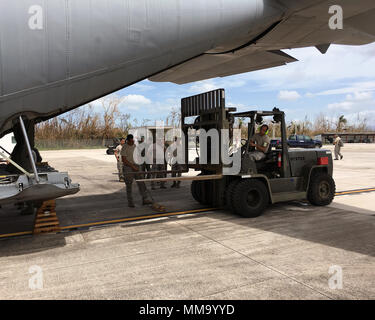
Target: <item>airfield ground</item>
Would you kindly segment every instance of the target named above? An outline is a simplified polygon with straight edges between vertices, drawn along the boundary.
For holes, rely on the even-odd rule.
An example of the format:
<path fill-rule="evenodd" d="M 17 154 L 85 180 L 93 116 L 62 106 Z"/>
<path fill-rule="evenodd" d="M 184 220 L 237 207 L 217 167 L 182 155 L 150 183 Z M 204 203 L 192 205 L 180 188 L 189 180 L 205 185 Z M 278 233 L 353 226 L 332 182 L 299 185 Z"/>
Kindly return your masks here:
<path fill-rule="evenodd" d="M 375 299 L 375 192 L 337 196 L 329 207 L 317 208 L 303 203 L 293 202 L 271 206 L 261 217 L 254 219 L 243 219 L 225 211 L 216 211 L 78 230 L 51 235 L 0 240 L 0 299 L 371 299 Z M 136 208 L 130 210 L 126 205 L 124 184 L 117 181 L 115 160 L 114 156 L 105 155 L 105 150 L 43 151 L 44 160 L 60 171 L 68 171 L 74 182 L 81 183 L 81 193 L 56 201 L 61 226 L 68 226 L 106 220 L 118 219 L 152 213 L 151 208 L 140 206 L 140 197 L 136 197 Z M 334 176 L 338 191 L 375 187 L 375 145 L 345 144 L 343 161 L 334 161 Z M 181 189 L 158 190 L 153 193 L 155 200 L 165 205 L 168 211 L 181 211 L 201 208 L 191 197 L 189 183 L 184 182 Z M 11 207 L 4 207 L 0 212 L 0 233 L 25 231 L 32 228 L 32 218 L 21 216 Z M 32 290 L 28 284 L 34 275 L 32 266 L 39 266 L 43 276 L 43 288 Z M 342 269 L 342 288 L 332 285 L 339 276 Z"/>

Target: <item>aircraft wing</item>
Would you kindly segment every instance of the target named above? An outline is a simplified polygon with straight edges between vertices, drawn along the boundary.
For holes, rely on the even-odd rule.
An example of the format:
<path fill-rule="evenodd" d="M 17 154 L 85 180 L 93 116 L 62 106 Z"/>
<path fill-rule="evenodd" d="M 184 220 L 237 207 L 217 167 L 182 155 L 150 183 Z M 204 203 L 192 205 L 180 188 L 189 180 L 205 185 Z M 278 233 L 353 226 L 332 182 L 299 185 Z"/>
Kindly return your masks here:
<path fill-rule="evenodd" d="M 284 18 L 275 24 L 267 27 L 254 39 L 249 39 L 249 42 L 225 52 L 220 52 L 214 49 L 186 62 L 153 76 L 149 80 L 157 82 L 170 82 L 181 84 L 218 77 L 222 77 L 284 65 L 297 60 L 280 50 L 315 46 L 322 53 L 326 53 L 331 44 L 352 45 L 362 45 L 375 41 L 375 0 L 365 0 L 367 5 L 360 7 L 356 6 L 348 0 L 338 0 L 334 3 L 344 7 L 344 29 L 331 30 L 328 23 L 331 16 L 328 11 L 328 1 L 316 1 L 304 2 L 293 0 L 281 0 L 284 6 L 291 9 Z M 303 3 L 305 7 L 298 7 Z"/>
<path fill-rule="evenodd" d="M 284 65 L 290 62 L 298 61 L 296 59 L 280 51 L 268 51 L 254 52 L 251 50 L 240 50 L 239 52 L 224 54 L 206 54 L 170 69 L 169 69 L 149 79 L 152 81 L 161 82 L 173 82 L 178 84 L 182 84 L 211 78 L 218 77 L 223 77 L 236 74 L 258 70 L 268 68 Z"/>

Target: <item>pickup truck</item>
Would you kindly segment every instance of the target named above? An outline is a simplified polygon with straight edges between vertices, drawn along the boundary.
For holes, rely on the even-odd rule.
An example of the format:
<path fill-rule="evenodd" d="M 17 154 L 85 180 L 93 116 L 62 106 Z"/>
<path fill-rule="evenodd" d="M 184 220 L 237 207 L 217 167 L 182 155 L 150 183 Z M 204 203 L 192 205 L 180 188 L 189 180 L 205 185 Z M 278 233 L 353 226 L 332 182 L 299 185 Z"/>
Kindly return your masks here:
<path fill-rule="evenodd" d="M 290 135 L 287 141 L 289 147 L 294 148 L 321 148 L 323 143 L 319 140 L 315 140 L 308 136 L 304 135 Z M 274 147 L 277 147 L 281 145 L 281 140 L 279 139 L 272 139 L 270 145 Z"/>

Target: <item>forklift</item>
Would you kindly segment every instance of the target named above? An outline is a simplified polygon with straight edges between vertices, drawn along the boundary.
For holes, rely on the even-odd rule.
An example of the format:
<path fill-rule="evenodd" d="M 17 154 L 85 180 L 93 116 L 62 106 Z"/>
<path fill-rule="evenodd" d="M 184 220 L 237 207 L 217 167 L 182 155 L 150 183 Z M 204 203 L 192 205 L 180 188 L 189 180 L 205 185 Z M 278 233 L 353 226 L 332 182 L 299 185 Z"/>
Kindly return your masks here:
<path fill-rule="evenodd" d="M 248 218 L 259 217 L 269 205 L 275 203 L 299 200 L 306 200 L 314 206 L 327 206 L 332 202 L 335 194 L 335 183 L 332 177 L 333 165 L 331 151 L 322 149 L 288 149 L 285 117 L 285 113 L 276 108 L 271 111 L 252 111 L 236 113 L 236 108 L 225 108 L 225 89 L 219 89 L 212 91 L 181 99 L 181 128 L 185 138 L 185 162 L 189 168 L 200 172 L 197 177 L 192 177 L 191 192 L 194 199 L 202 204 L 222 208 L 226 208 L 238 215 Z M 227 174 L 224 169 L 228 167 L 220 156 L 219 161 L 211 161 L 214 157 L 210 138 L 205 142 L 207 161 L 203 164 L 199 164 L 199 156 L 191 162 L 189 158 L 189 137 L 192 131 L 196 133 L 196 143 L 200 143 L 200 133 L 203 129 L 207 132 L 212 129 L 220 130 L 225 129 L 229 130 L 230 142 L 233 148 L 233 131 L 236 118 L 247 119 L 247 139 L 241 139 L 241 144 L 235 152 L 240 152 L 241 164 L 238 174 Z M 250 142 L 258 127 L 268 123 L 281 126 L 281 143 L 276 147 L 269 147 L 264 159 L 257 161 L 252 160 L 249 156 L 255 149 L 250 146 Z M 219 148 L 223 148 L 223 144 L 220 137 Z"/>

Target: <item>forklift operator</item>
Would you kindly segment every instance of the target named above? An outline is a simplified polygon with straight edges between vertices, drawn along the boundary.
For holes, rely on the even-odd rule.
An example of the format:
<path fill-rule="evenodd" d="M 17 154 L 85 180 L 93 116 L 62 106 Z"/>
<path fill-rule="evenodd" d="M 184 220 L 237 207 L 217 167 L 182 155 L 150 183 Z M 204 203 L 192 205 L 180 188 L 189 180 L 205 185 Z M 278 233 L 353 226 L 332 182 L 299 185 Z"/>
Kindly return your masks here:
<path fill-rule="evenodd" d="M 255 161 L 259 161 L 265 158 L 269 148 L 270 144 L 270 139 L 267 134 L 267 133 L 269 129 L 268 125 L 263 124 L 260 129 L 260 132 L 253 135 L 250 139 L 249 146 L 253 147 L 256 149 L 248 154 L 251 160 Z"/>

